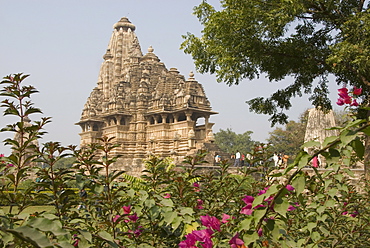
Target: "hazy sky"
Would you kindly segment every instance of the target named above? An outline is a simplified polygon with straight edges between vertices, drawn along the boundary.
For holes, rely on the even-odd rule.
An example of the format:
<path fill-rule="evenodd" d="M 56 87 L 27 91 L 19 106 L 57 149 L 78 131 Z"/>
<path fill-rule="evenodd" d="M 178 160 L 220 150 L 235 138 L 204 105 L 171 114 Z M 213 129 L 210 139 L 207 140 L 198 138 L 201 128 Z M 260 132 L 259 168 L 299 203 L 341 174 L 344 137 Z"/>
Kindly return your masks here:
<path fill-rule="evenodd" d="M 96 86 L 99 69 L 115 23 L 125 16 L 136 26 L 136 31 L 143 53 L 147 53 L 147 47 L 153 46 L 154 52 L 168 68 L 175 67 L 187 78 L 190 71 L 194 71 L 196 80 L 202 83 L 213 110 L 220 113 L 211 117 L 210 121 L 215 123 L 214 132 L 229 128 L 238 133 L 253 131 L 252 139 L 264 142 L 272 130 L 267 116 L 258 115 L 251 113 L 245 101 L 258 96 L 268 96 L 278 88 L 289 84 L 289 80 L 282 82 L 269 82 L 264 78 L 252 81 L 245 81 L 239 85 L 230 87 L 222 83 L 217 83 L 214 76 L 197 74 L 191 57 L 178 49 L 183 40 L 181 36 L 189 32 L 199 35 L 202 28 L 192 10 L 201 0 L 97 0 L 65 0 L 61 1 L 39 0 L 0 0 L 0 77 L 21 72 L 32 75 L 26 80 L 26 85 L 33 85 L 41 92 L 33 97 L 35 106 L 41 108 L 46 116 L 52 116 L 52 123 L 47 125 L 46 129 L 49 133 L 42 142 L 51 141 L 59 141 L 64 145 L 79 144 L 80 127 L 73 124 L 79 121 L 83 106 L 92 89 Z M 292 109 L 288 112 L 292 120 L 296 120 L 303 111 L 311 106 L 306 98 L 294 100 Z M 12 122 L 11 118 L 0 116 L 0 128 Z M 0 153 L 7 150 L 1 143 Z M 209 3 L 216 4 L 220 1 L 213 0 Z M 1 133 L 0 137 L 2 141 L 5 136 Z M 331 99 L 335 101 L 335 93 Z"/>

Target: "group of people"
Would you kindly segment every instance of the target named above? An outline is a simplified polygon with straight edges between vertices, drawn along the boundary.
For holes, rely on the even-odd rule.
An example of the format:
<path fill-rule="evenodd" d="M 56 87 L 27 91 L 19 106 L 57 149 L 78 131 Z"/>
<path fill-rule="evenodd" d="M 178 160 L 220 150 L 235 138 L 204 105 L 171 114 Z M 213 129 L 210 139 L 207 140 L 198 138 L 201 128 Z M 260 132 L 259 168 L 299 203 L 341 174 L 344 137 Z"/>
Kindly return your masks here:
<path fill-rule="evenodd" d="M 234 161 L 234 165 L 233 166 L 237 167 L 241 167 L 247 165 L 249 165 L 249 162 L 252 158 L 253 157 L 249 154 L 246 155 L 241 153 L 238 151 L 230 157 L 231 161 Z M 215 162 L 216 164 L 220 163 L 222 159 L 220 155 L 217 152 L 215 155 Z M 247 159 L 247 163 L 246 161 Z"/>
<path fill-rule="evenodd" d="M 275 167 L 284 168 L 287 166 L 289 157 L 288 155 L 283 155 L 285 154 L 275 152 L 273 156 L 274 165 Z"/>
<path fill-rule="evenodd" d="M 235 167 L 252 166 L 251 161 L 253 160 L 253 156 L 251 154 L 247 153 L 246 155 L 237 151 L 236 152 L 236 153 L 231 155 L 230 160 L 234 162 L 233 166 Z M 275 167 L 284 168 L 287 166 L 289 157 L 288 155 L 284 155 L 283 153 L 279 153 L 275 152 L 272 158 Z M 216 153 L 214 158 L 215 164 L 216 164 L 220 163 L 222 159 L 220 155 Z"/>

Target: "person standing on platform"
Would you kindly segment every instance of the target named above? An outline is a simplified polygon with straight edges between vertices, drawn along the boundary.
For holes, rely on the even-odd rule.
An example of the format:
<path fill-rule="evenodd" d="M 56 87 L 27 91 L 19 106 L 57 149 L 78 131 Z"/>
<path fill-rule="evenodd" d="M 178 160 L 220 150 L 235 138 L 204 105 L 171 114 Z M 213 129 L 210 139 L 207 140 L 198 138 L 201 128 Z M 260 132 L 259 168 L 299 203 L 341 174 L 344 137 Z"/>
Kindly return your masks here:
<path fill-rule="evenodd" d="M 240 167 L 240 165 L 241 153 L 237 150 L 236 154 L 235 155 L 235 159 L 234 166 L 236 167 Z"/>

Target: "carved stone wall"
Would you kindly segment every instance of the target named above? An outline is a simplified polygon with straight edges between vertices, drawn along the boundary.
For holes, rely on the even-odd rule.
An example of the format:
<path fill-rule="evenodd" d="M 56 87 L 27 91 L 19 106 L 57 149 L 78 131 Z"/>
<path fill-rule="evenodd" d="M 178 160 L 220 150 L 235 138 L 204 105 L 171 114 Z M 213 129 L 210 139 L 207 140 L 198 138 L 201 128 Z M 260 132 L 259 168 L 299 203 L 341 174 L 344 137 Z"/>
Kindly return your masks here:
<path fill-rule="evenodd" d="M 210 116 L 217 113 L 212 111 L 209 101 L 206 96 L 202 85 L 196 81 L 192 72 L 187 79 L 175 68 L 168 69 L 154 53 L 154 49 L 150 46 L 145 56 L 141 51 L 140 45 L 135 32 L 135 26 L 125 17 L 113 25 L 114 29 L 99 73 L 97 85 L 92 91 L 83 108 L 81 118 L 77 124 L 82 128 L 81 137 L 81 146 L 96 142 L 101 136 L 114 137 L 121 146 L 115 152 L 122 155 L 122 159 L 116 164 L 116 168 L 134 172 L 141 171 L 142 159 L 152 154 L 164 157 L 172 156 L 175 161 L 181 161 L 186 156 L 193 153 L 205 143 L 213 142 L 212 124 L 209 120 Z M 204 125 L 196 124 L 200 119 L 204 119 Z"/>
<path fill-rule="evenodd" d="M 308 120 L 305 135 L 304 142 L 313 141 L 317 141 L 322 144 L 327 137 L 339 135 L 338 130 L 328 130 L 331 128 L 336 126 L 334 114 L 332 110 L 326 113 L 319 108 L 313 108 L 308 110 L 309 111 L 308 116 Z M 325 165 L 325 161 L 324 157 L 320 155 L 318 158 L 319 166 L 322 167 Z M 323 147 L 313 147 L 309 148 L 305 148 L 308 153 L 311 154 L 313 153 L 315 149 L 320 149 Z"/>

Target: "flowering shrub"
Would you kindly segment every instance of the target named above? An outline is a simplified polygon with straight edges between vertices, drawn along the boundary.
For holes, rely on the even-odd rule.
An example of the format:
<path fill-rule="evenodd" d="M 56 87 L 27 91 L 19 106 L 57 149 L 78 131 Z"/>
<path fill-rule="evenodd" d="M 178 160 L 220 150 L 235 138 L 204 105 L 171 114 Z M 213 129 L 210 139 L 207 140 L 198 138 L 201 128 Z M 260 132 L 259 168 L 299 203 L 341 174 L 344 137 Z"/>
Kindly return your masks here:
<path fill-rule="evenodd" d="M 358 88 L 354 86 L 354 87 L 352 91 L 353 92 L 348 92 L 348 89 L 345 87 L 338 89 L 339 94 L 338 92 L 339 97 L 337 103 L 337 104 L 341 106 L 345 104 L 347 104 L 351 106 L 355 106 L 355 107 L 359 106 L 359 102 L 358 104 L 356 97 L 360 96 L 362 92 L 362 88 Z M 353 95 L 351 97 L 349 94 L 350 93 Z"/>
<path fill-rule="evenodd" d="M 353 153 L 363 160 L 364 148 L 358 133 L 370 134 L 369 123 L 365 120 L 356 120 L 341 129 L 340 137 L 330 137 L 316 147 L 324 147 L 311 156 L 302 150 L 294 162 L 280 172 L 267 167 L 267 159 L 261 157 L 261 166 L 256 169 L 241 168 L 237 175 L 231 174 L 227 161 L 223 161 L 217 171 L 201 174 L 196 166 L 203 163 L 206 153 L 202 151 L 192 157 L 185 158 L 184 167 L 175 167 L 169 159 L 151 157 L 146 160 L 145 174 L 139 178 L 130 176 L 121 171 L 114 171 L 110 168 L 119 158 L 111 153 L 118 145 L 114 143 L 114 138 L 102 138 L 99 143 L 78 149 L 74 146 L 63 147 L 57 142 L 49 142 L 39 147 L 33 142 L 43 135 L 42 129 L 49 119 L 45 118 L 28 126 L 24 125 L 25 118 L 40 111 L 24 100 L 37 91 L 33 87 L 21 86 L 25 76 L 19 74 L 4 78 L 1 95 L 7 97 L 2 103 L 6 113 L 19 117 L 20 121 L 1 130 L 15 133 L 19 140 L 7 139 L 4 144 L 12 146 L 13 152 L 10 156 L 0 156 L 1 173 L 0 178 L 2 189 L 0 193 L 1 201 L 12 207 L 0 210 L 0 246 L 5 247 L 168 247 L 191 248 L 230 247 L 235 248 L 258 247 L 369 247 L 369 195 L 367 181 L 360 180 L 355 184 L 350 181 L 354 176 L 348 168 L 351 161 L 346 158 Z M 327 169 L 323 174 L 313 167 L 310 174 L 305 170 L 319 154 L 325 157 Z M 26 209 L 37 199 L 42 199 L 54 209 L 28 214 Z M 58 168 L 54 165 L 62 158 L 73 155 L 76 160 L 73 169 Z M 25 187 L 19 186 L 32 175 L 40 179 Z M 349 101 L 344 89 L 341 96 L 344 101 Z M 354 89 L 353 94 L 361 94 L 360 89 Z M 72 183 L 78 190 L 71 189 Z"/>

